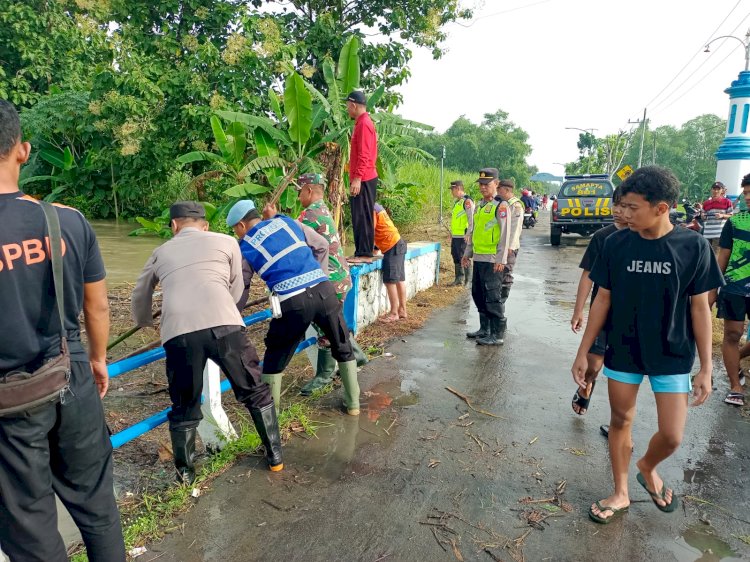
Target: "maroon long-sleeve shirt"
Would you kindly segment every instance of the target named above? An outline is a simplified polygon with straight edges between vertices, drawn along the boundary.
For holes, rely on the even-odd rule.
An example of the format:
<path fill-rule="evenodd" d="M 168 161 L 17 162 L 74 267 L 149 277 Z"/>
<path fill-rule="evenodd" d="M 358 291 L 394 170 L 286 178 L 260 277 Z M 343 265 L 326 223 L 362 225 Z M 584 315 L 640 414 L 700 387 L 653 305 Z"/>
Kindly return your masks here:
<path fill-rule="evenodd" d="M 375 165 L 377 158 L 377 137 L 374 125 L 368 113 L 363 113 L 356 120 L 352 136 L 351 143 L 349 169 L 350 180 L 359 178 L 363 181 L 368 181 L 377 177 L 377 173 Z"/>

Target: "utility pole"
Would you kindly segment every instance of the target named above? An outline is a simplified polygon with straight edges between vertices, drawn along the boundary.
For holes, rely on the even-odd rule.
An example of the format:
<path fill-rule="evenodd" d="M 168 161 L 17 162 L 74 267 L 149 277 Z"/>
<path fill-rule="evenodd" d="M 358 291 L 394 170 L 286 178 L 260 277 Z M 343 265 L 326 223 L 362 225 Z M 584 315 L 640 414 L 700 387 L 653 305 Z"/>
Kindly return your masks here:
<path fill-rule="evenodd" d="M 656 166 L 656 143 L 657 141 L 655 132 L 654 131 L 653 137 L 652 156 L 652 160 L 651 164 Z"/>
<path fill-rule="evenodd" d="M 443 197 L 444 185 L 443 181 L 444 171 L 444 162 L 446 155 L 446 148 L 443 144 L 442 148 L 441 161 L 439 189 L 440 195 L 439 225 L 443 225 Z"/>
<path fill-rule="evenodd" d="M 647 108 L 644 108 L 643 120 L 628 121 L 629 124 L 639 124 L 642 126 L 640 148 L 639 153 L 639 157 L 637 167 L 640 168 L 642 164 L 643 149 L 644 147 L 645 131 L 647 124 L 647 120 L 646 116 L 647 112 Z"/>

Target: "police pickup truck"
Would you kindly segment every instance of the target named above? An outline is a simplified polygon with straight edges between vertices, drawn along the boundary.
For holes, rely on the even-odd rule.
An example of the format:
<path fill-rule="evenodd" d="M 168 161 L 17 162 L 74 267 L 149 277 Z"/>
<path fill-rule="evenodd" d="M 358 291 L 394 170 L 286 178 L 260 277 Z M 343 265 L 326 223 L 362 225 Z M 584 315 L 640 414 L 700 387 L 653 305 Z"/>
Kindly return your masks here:
<path fill-rule="evenodd" d="M 614 187 L 607 174 L 587 174 L 565 176 L 564 181 L 556 198 L 552 205 L 550 229 L 550 241 L 552 246 L 560 245 L 562 233 L 575 233 L 586 236 L 613 222 L 612 211 L 612 198 Z"/>

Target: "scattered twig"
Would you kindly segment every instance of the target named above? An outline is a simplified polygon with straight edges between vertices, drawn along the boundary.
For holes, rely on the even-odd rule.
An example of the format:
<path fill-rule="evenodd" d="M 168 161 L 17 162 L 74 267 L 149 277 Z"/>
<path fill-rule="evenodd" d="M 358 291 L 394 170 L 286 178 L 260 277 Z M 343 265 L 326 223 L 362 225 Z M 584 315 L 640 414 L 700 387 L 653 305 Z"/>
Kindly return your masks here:
<path fill-rule="evenodd" d="M 461 399 L 466 403 L 469 408 L 476 412 L 492 417 L 500 419 L 507 420 L 505 417 L 474 407 L 469 398 L 464 394 L 450 387 L 445 387 L 446 390 L 455 395 Z"/>
<path fill-rule="evenodd" d="M 464 559 L 459 549 L 455 540 L 456 539 L 450 539 L 449 541 L 451 545 L 453 552 L 454 555 L 459 562 L 464 562 Z"/>
<path fill-rule="evenodd" d="M 375 436 L 377 437 L 381 437 L 380 435 L 367 429 L 360 426 L 360 429 L 365 432 Z"/>
<path fill-rule="evenodd" d="M 392 555 L 391 553 L 387 553 L 376 559 L 374 562 L 379 562 L 384 559 Z"/>

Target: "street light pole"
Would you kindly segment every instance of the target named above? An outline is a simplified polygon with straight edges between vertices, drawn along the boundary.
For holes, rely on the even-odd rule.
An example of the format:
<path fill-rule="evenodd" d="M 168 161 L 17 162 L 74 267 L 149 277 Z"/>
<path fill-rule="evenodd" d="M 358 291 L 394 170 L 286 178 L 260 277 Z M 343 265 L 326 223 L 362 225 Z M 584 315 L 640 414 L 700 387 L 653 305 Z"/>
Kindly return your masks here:
<path fill-rule="evenodd" d="M 709 48 L 712 43 L 720 39 L 735 39 L 741 43 L 745 51 L 745 66 L 744 70 L 746 71 L 750 70 L 750 30 L 749 28 L 745 36 L 745 41 L 735 36 L 731 35 L 726 35 L 717 37 L 709 41 L 706 45 L 705 51 L 706 53 L 710 52 Z"/>
<path fill-rule="evenodd" d="M 565 127 L 565 129 L 570 130 L 576 130 L 581 131 L 585 133 L 590 133 L 593 137 L 593 131 L 599 130 L 595 128 L 591 128 L 585 129 L 574 127 Z M 592 147 L 589 147 L 588 152 L 588 158 L 587 173 L 591 174 L 590 173 L 591 159 Z"/>
<path fill-rule="evenodd" d="M 441 225 L 443 225 L 443 197 L 444 183 L 443 185 L 444 177 L 444 161 L 446 154 L 446 149 L 444 145 L 442 147 L 441 159 L 440 176 L 440 185 L 439 189 L 440 193 L 440 200 L 439 223 Z"/>

